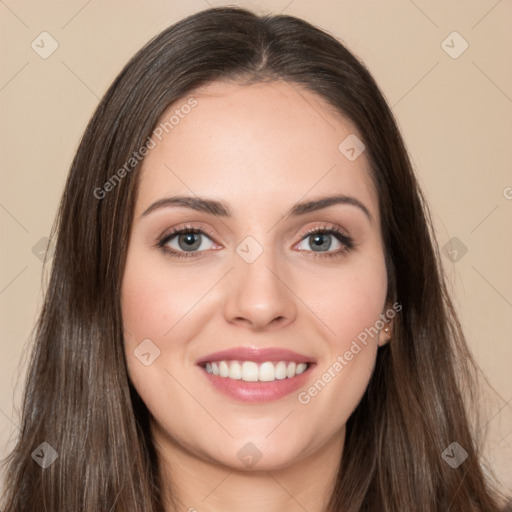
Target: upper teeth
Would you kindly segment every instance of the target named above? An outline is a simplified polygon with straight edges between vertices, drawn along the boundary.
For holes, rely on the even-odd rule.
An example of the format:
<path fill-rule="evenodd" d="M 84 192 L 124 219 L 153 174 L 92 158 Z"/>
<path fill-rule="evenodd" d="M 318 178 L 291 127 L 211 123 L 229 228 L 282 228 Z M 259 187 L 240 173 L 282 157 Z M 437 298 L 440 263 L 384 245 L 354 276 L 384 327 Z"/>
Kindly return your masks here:
<path fill-rule="evenodd" d="M 204 369 L 209 373 L 222 377 L 247 381 L 260 381 L 267 382 L 279 379 L 291 378 L 302 373 L 307 369 L 308 365 L 304 363 L 287 362 L 281 361 L 277 363 L 271 362 L 264 362 L 260 364 L 250 361 L 223 361 L 214 362 L 207 362 Z"/>

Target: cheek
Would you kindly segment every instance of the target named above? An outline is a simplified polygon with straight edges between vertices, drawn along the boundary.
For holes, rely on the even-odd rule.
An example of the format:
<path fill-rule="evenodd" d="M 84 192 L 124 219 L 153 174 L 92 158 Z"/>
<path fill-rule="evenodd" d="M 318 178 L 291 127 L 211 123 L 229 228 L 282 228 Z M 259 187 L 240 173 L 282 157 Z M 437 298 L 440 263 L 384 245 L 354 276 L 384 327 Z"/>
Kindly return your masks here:
<path fill-rule="evenodd" d="M 376 251 L 368 256 L 342 265 L 335 271 L 330 270 L 328 275 L 318 277 L 314 280 L 308 279 L 302 292 L 302 296 L 308 297 L 307 302 L 326 328 L 326 337 L 335 351 L 346 350 L 346 346 L 354 339 L 374 326 L 385 309 L 385 302 L 387 291 L 387 277 L 384 258 L 381 251 Z"/>
<path fill-rule="evenodd" d="M 186 369 L 190 364 L 186 346 L 199 337 L 205 323 L 204 300 L 205 295 L 218 281 L 219 272 L 208 268 L 200 269 L 199 263 L 189 270 L 183 267 L 175 268 L 166 258 L 154 257 L 134 246 L 128 254 L 121 291 L 121 304 L 124 332 L 124 345 L 129 376 L 139 394 L 153 414 L 157 415 L 167 408 L 167 404 L 179 401 L 180 387 L 171 376 L 176 376 L 181 382 L 188 377 Z M 150 364 L 144 365 L 148 362 L 139 356 L 149 353 Z M 197 321 L 197 315 L 201 315 L 202 321 Z"/>
<path fill-rule="evenodd" d="M 326 418 L 326 427 L 335 428 L 346 421 L 359 402 L 367 387 L 374 367 L 378 346 L 378 330 L 381 326 L 380 316 L 385 310 L 385 302 L 387 290 L 387 277 L 383 253 L 376 250 L 369 257 L 353 260 L 353 264 L 341 265 L 336 272 L 330 272 L 329 278 L 315 279 L 323 285 L 312 287 L 312 280 L 308 284 L 308 303 L 321 321 L 328 349 L 317 370 L 316 377 L 309 388 L 305 389 L 298 397 L 298 402 L 312 410 L 330 410 L 337 413 Z M 306 287 L 302 293 L 306 295 Z"/>
<path fill-rule="evenodd" d="M 204 272 L 175 270 L 165 261 L 154 261 L 149 263 L 146 258 L 134 251 L 127 261 L 121 295 L 121 304 L 126 335 L 126 341 L 130 343 L 139 342 L 146 338 L 158 340 L 167 339 L 172 336 L 171 332 L 178 324 L 197 304 L 201 297 L 212 284 L 213 277 L 208 278 L 208 274 Z"/>
<path fill-rule="evenodd" d="M 124 332 L 125 350 L 129 373 L 135 386 L 142 396 L 151 395 L 151 389 L 165 389 L 165 387 L 156 386 L 154 380 L 159 378 L 159 368 L 165 355 L 164 342 L 172 336 L 172 329 L 186 313 L 188 302 L 193 299 L 190 295 L 190 282 L 188 288 L 177 282 L 175 278 L 163 269 L 158 262 L 148 261 L 148 257 L 134 248 L 128 253 L 121 293 L 121 304 Z M 142 354 L 148 353 L 149 357 L 142 358 Z M 180 289 L 179 293 L 173 292 Z M 144 363 L 150 363 L 146 367 Z"/>

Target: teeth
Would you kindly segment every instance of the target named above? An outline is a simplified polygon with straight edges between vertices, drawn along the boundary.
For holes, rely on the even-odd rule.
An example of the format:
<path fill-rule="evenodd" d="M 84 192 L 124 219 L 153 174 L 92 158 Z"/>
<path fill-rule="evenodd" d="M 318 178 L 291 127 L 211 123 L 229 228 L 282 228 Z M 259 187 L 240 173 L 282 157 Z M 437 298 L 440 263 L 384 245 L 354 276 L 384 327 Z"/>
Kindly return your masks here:
<path fill-rule="evenodd" d="M 297 365 L 296 370 L 296 374 L 301 374 L 306 370 L 307 366 L 308 365 L 304 363 L 300 363 L 302 364 Z"/>
<path fill-rule="evenodd" d="M 225 378 L 230 378 L 236 380 L 243 380 L 249 382 L 270 382 L 276 380 L 281 380 L 287 378 L 292 378 L 303 373 L 308 367 L 308 363 L 302 363 L 288 362 L 281 361 L 277 363 L 271 362 L 264 362 L 260 364 L 250 361 L 224 361 L 208 362 L 205 365 L 205 369 L 208 373 Z"/>
<path fill-rule="evenodd" d="M 279 380 L 285 379 L 287 376 L 287 366 L 285 362 L 281 361 L 280 363 L 279 361 L 275 367 L 275 378 Z"/>
<path fill-rule="evenodd" d="M 229 368 L 228 364 L 224 361 L 220 361 L 222 362 L 219 362 L 219 375 L 222 377 L 228 377 L 229 373 Z"/>
<path fill-rule="evenodd" d="M 242 380 L 252 382 L 258 381 L 259 372 L 258 371 L 258 366 L 256 362 L 245 361 L 242 365 Z"/>
<path fill-rule="evenodd" d="M 238 361 L 233 361 L 229 366 L 229 378 L 236 380 L 238 380 L 242 379 L 242 367 Z"/>
<path fill-rule="evenodd" d="M 260 381 L 267 382 L 276 380 L 276 368 L 274 364 L 270 362 L 263 362 L 259 368 L 258 377 Z"/>

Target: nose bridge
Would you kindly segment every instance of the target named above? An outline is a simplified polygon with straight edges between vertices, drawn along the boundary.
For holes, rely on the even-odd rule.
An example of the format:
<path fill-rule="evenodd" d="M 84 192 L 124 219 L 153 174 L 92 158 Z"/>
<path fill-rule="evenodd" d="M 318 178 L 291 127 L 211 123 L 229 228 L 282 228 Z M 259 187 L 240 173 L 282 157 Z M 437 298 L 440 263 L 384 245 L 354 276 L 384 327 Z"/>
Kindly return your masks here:
<path fill-rule="evenodd" d="M 273 322 L 283 324 L 294 320 L 296 313 L 294 297 L 286 284 L 286 277 L 283 273 L 284 266 L 279 264 L 278 260 L 279 256 L 275 248 L 269 245 L 271 237 L 265 237 L 265 245 L 249 235 L 237 247 L 234 256 L 234 271 L 231 276 L 225 311 L 226 319 L 231 322 L 245 322 L 256 328 L 263 328 Z M 264 237 L 260 236 L 260 240 Z"/>

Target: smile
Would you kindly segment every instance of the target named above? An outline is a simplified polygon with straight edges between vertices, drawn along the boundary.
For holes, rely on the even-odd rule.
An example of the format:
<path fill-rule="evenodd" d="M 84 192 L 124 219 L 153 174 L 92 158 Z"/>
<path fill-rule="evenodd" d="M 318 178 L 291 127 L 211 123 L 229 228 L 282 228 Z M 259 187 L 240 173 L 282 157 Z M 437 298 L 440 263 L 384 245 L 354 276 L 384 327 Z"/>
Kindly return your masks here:
<path fill-rule="evenodd" d="M 285 398 L 307 384 L 311 377 L 312 368 L 317 365 L 314 357 L 288 350 L 277 348 L 262 348 L 254 347 L 238 347 L 209 354 L 196 361 L 196 364 L 206 378 L 206 382 L 216 391 L 234 401 L 247 403 L 270 402 Z"/>

